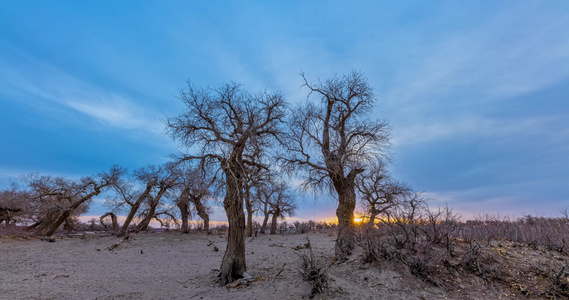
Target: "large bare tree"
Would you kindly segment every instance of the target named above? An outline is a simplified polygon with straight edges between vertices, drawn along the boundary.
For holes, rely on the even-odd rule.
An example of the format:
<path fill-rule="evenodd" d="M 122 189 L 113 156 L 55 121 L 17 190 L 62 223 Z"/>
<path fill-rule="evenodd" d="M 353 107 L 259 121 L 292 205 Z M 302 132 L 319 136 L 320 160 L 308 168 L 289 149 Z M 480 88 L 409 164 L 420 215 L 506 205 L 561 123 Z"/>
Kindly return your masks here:
<path fill-rule="evenodd" d="M 173 138 L 181 142 L 184 146 L 198 148 L 198 153 L 194 155 L 186 155 L 182 160 L 200 160 L 202 167 L 209 167 L 213 164 L 222 169 L 225 179 L 225 196 L 223 203 L 229 223 L 229 230 L 227 247 L 220 268 L 220 283 L 224 285 L 242 277 L 246 270 L 245 249 L 245 218 L 243 210 L 244 183 L 247 166 L 259 164 L 247 159 L 252 143 L 277 137 L 280 132 L 280 124 L 284 117 L 285 101 L 279 93 L 272 93 L 262 92 L 255 94 L 246 93 L 238 84 L 232 83 L 224 85 L 218 88 L 204 88 L 188 83 L 188 87 L 180 92 L 180 98 L 186 106 L 186 111 L 179 116 L 167 118 L 167 129 Z"/>
<path fill-rule="evenodd" d="M 309 102 L 296 108 L 288 121 L 291 131 L 286 143 L 287 153 L 283 158 L 286 166 L 305 171 L 304 188 L 322 188 L 327 185 L 338 195 L 338 206 L 336 212 L 339 224 L 339 230 L 335 248 L 336 256 L 342 261 L 350 254 L 354 247 L 353 232 L 354 211 L 356 204 L 356 191 L 355 180 L 357 175 L 365 170 L 369 164 L 383 156 L 388 145 L 389 130 L 386 122 L 366 118 L 374 107 L 375 99 L 372 88 L 365 77 L 360 72 L 352 71 L 351 73 L 315 83 L 310 83 L 303 73 L 304 85 L 309 91 L 309 97 L 314 96 L 319 99 L 317 103 Z"/>

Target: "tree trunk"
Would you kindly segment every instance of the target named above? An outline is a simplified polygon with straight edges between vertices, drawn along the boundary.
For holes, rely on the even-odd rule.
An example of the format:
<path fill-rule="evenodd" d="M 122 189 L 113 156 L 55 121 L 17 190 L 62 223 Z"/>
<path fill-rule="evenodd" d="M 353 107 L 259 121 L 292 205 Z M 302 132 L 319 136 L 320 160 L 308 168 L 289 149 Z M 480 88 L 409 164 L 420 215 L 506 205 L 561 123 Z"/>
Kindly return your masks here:
<path fill-rule="evenodd" d="M 177 204 L 177 205 L 180 210 L 182 223 L 181 232 L 184 233 L 189 233 L 189 226 L 188 222 L 189 212 L 189 206 L 187 201 L 182 201 L 184 200 L 180 199 Z"/>
<path fill-rule="evenodd" d="M 279 212 L 278 210 L 274 210 L 273 213 L 271 225 L 270 232 L 271 235 L 276 234 L 277 226 L 277 221 L 279 216 Z"/>
<path fill-rule="evenodd" d="M 249 237 L 252 237 L 253 231 L 253 219 L 252 221 L 253 216 L 253 212 L 250 205 L 249 204 L 247 211 L 247 231 L 246 235 Z"/>
<path fill-rule="evenodd" d="M 241 174 L 239 164 L 230 161 L 227 166 L 223 166 L 226 179 L 226 195 L 224 201 L 224 206 L 228 220 L 229 226 L 229 230 L 226 250 L 220 268 L 220 283 L 224 285 L 238 279 L 243 278 L 243 274 L 246 270 L 245 251 L 245 216 L 243 210 L 243 192 L 240 174 Z"/>
<path fill-rule="evenodd" d="M 338 226 L 339 228 L 338 237 L 336 241 L 335 250 L 336 257 L 341 261 L 345 261 L 355 247 L 354 232 L 354 212 L 356 204 L 356 198 L 354 182 L 347 179 L 343 180 L 334 182 L 334 185 L 339 196 L 339 203 L 336 212 L 338 220 Z"/>
<path fill-rule="evenodd" d="M 154 216 L 158 202 L 156 199 L 152 199 L 152 202 L 148 211 L 148 212 L 144 218 L 136 227 L 136 231 L 145 231 L 148 229 L 150 221 L 151 221 Z"/>
<path fill-rule="evenodd" d="M 262 233 L 264 234 L 266 229 L 270 213 L 267 210 L 265 206 L 264 218 L 261 229 L 260 228 L 260 233 Z M 267 204 L 264 205 L 267 206 Z"/>
<path fill-rule="evenodd" d="M 368 225 L 373 226 L 375 223 L 375 218 L 378 214 L 378 212 L 374 205 L 370 211 L 370 218 L 368 222 Z"/>
<path fill-rule="evenodd" d="M 253 229 L 253 220 L 252 222 L 253 214 L 253 210 L 251 202 L 250 188 L 249 183 L 246 182 L 244 185 L 245 185 L 244 192 L 244 199 L 245 205 L 247 212 L 246 237 L 252 237 Z"/>
<path fill-rule="evenodd" d="M 147 186 L 143 193 L 139 196 L 133 206 L 132 206 L 130 211 L 126 218 L 120 231 L 118 235 L 121 236 L 126 234 L 130 225 L 130 224 L 134 218 L 140 206 L 149 194 L 151 190 L 154 185 L 154 183 L 147 183 Z"/>
<path fill-rule="evenodd" d="M 204 225 L 204 231 L 208 233 L 210 232 L 209 227 L 209 216 L 206 210 L 206 207 L 202 204 L 201 199 L 201 197 L 193 197 L 191 198 L 190 198 L 192 202 L 196 208 L 198 216 L 203 219 Z"/>

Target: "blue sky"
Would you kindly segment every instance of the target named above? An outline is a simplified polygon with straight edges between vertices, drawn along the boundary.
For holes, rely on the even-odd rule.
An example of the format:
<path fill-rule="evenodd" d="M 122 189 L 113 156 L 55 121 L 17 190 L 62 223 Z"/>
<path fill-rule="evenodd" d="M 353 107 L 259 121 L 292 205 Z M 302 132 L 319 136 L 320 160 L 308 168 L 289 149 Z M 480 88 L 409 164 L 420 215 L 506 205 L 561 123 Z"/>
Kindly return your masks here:
<path fill-rule="evenodd" d="M 379 102 L 371 116 L 388 120 L 392 127 L 393 174 L 434 199 L 433 206 L 446 202 L 467 217 L 482 211 L 518 215 L 525 213 L 555 215 L 569 203 L 569 3 L 565 1 L 234 1 L 18 1 L 0 0 L 0 179 L 0 187 L 5 187 L 21 174 L 33 172 L 71 176 L 92 175 L 118 163 L 131 169 L 164 162 L 178 148 L 164 133 L 163 117 L 179 113 L 182 106 L 175 96 L 189 78 L 196 83 L 215 86 L 230 81 L 242 82 L 247 90 L 281 90 L 292 103 L 306 99 L 299 73 L 303 70 L 309 79 L 325 78 L 355 69 L 362 71 L 374 87 Z M 329 201 L 311 202 L 301 202 L 300 218 L 332 216 L 336 205 Z M 97 201 L 89 213 L 98 215 L 104 211 Z"/>

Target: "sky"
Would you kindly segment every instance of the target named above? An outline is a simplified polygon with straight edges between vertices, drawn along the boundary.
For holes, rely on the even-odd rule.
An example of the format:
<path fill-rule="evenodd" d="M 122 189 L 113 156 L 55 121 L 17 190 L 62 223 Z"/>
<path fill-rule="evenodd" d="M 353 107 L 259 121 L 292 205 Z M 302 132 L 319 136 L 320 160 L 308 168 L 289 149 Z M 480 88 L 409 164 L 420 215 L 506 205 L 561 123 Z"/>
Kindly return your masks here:
<path fill-rule="evenodd" d="M 164 119 L 180 113 L 184 107 L 176 97 L 187 81 L 213 87 L 232 81 L 243 84 L 246 91 L 281 91 L 290 103 L 305 101 L 308 92 L 302 88 L 301 71 L 313 82 L 359 69 L 374 87 L 377 103 L 369 118 L 387 120 L 391 127 L 392 175 L 432 199 L 431 207 L 447 204 L 466 218 L 485 213 L 519 216 L 526 214 L 554 216 L 569 204 L 569 1 L 139 1 L 0 1 L 0 188 L 7 188 L 19 175 L 34 172 L 74 177 L 96 174 L 117 163 L 131 170 L 150 164 L 161 164 L 180 149 L 164 132 Z M 298 219 L 333 217 L 336 205 L 330 196 L 322 195 L 316 200 L 310 195 L 299 203 Z M 100 215 L 106 211 L 98 198 L 87 214 Z"/>

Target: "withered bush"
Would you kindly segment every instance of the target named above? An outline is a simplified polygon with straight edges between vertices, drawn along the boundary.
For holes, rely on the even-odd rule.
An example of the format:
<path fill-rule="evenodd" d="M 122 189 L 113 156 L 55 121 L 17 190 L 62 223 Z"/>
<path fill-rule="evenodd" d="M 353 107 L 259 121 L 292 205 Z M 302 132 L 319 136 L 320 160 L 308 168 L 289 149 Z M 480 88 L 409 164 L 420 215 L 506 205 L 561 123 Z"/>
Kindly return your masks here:
<path fill-rule="evenodd" d="M 310 283 L 311 287 L 310 298 L 313 298 L 315 295 L 323 293 L 327 285 L 327 278 L 325 270 L 321 264 L 315 259 L 310 241 L 307 236 L 307 241 L 305 245 L 305 251 L 299 254 L 298 254 L 302 260 L 301 265 L 300 272 L 304 280 Z"/>
<path fill-rule="evenodd" d="M 459 216 L 448 207 L 430 210 L 425 202 L 417 199 L 412 200 L 386 211 L 377 224 L 359 226 L 357 241 L 363 250 L 362 261 L 367 264 L 385 260 L 395 261 L 407 267 L 410 273 L 434 285 L 446 288 L 457 284 L 456 275 L 473 276 L 481 278 L 496 292 L 495 283 L 503 284 L 526 295 L 533 295 L 553 297 L 568 295 L 569 264 L 560 269 L 558 261 L 540 269 L 539 276 L 549 282 L 537 287 L 531 288 L 512 272 L 508 249 L 519 247 L 544 251 L 554 251 L 568 255 L 567 242 L 569 238 L 569 218 L 550 218 L 526 216 L 515 220 L 511 220 L 500 216 L 483 215 L 475 220 L 461 221 Z M 529 266 L 518 266 L 520 272 L 532 272 Z"/>

